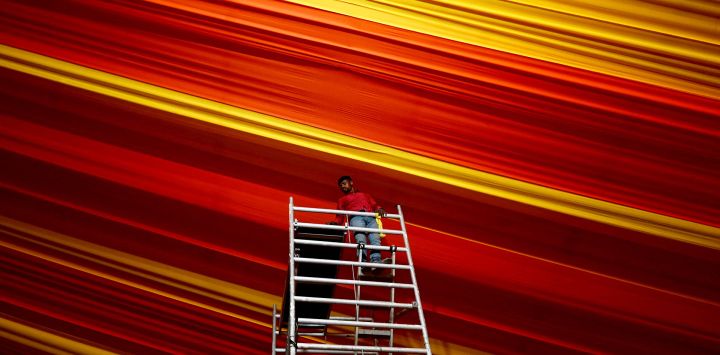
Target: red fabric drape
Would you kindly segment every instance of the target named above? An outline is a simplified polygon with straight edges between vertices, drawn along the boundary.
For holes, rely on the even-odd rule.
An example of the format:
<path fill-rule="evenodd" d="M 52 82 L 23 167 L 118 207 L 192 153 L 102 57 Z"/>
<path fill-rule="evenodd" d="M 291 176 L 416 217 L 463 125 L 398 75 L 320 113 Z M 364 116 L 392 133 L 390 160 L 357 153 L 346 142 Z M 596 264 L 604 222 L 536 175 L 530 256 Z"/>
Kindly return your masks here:
<path fill-rule="evenodd" d="M 414 257 L 431 337 L 448 348 L 436 347 L 438 353 L 475 349 L 493 352 L 717 352 L 720 348 L 720 284 L 718 251 L 590 221 L 430 181 L 377 166 L 212 125 L 1 68 L 0 205 L 2 251 L 2 317 L 100 348 L 125 352 L 208 352 L 267 353 L 270 342 L 268 305 L 249 301 L 251 292 L 281 297 L 287 270 L 287 199 L 291 194 L 300 205 L 334 207 L 337 176 L 349 174 L 384 207 L 401 203 L 408 217 Z M 199 3 L 202 14 L 138 1 L 80 2 L 6 2 L 0 11 L 0 43 L 133 79 L 360 138 L 488 172 L 712 226 L 720 226 L 718 107 L 716 100 L 458 43 L 286 3 L 221 4 Z M 71 239 L 43 240 L 22 224 L 244 287 L 247 292 L 213 287 L 195 293 L 192 282 L 176 280 L 65 244 Z M 33 347 L 4 337 L 2 347 L 23 352 Z"/>

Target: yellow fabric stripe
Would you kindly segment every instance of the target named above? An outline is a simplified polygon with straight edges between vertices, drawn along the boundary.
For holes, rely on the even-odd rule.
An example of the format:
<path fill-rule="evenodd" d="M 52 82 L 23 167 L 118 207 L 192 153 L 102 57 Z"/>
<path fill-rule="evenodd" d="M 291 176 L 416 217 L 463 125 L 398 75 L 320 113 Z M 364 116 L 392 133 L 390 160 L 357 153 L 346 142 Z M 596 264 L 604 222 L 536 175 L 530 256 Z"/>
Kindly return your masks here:
<path fill-rule="evenodd" d="M 114 353 L 103 349 L 68 338 L 42 330 L 35 328 L 4 318 L 0 318 L 0 329 L 4 329 L 8 331 L 0 331 L 0 337 L 1 337 L 32 347 L 41 351 L 57 354 L 88 354 L 109 355 Z"/>
<path fill-rule="evenodd" d="M 697 2 L 695 8 L 689 0 L 684 0 L 682 5 L 692 12 L 666 6 L 677 6 L 679 1 L 673 0 L 668 1 L 663 5 L 661 1 L 654 4 L 650 1 L 608 0 L 597 2 L 556 0 L 510 0 L 510 2 L 562 13 L 558 17 L 565 17 L 572 15 L 585 18 L 653 32 L 717 45 L 720 44 L 720 37 L 718 33 L 718 16 L 720 16 L 720 6 L 710 4 L 710 2 Z M 654 43 L 654 45 L 662 45 L 662 43 Z"/>
<path fill-rule="evenodd" d="M 264 316 L 270 317 L 268 313 L 273 304 L 280 304 L 281 299 L 274 295 L 185 270 L 86 242 L 61 234 L 0 216 L 0 226 L 10 227 L 30 234 L 34 237 L 51 241 L 71 248 L 60 247 L 4 230 L 3 234 L 20 239 L 76 257 L 82 258 L 104 266 L 108 266 L 120 271 L 129 273 L 200 295 L 257 312 Z M 272 329 L 271 323 L 264 322 L 184 297 L 177 295 L 87 267 L 40 252 L 0 240 L 0 246 L 7 248 L 70 268 L 174 300 Z M 155 272 L 169 279 L 158 278 L 149 273 L 133 271 L 132 267 L 145 271 Z M 217 296 L 197 287 L 204 287 L 208 290 L 217 293 L 231 294 L 233 298 Z M 100 258 L 106 258 L 127 265 L 125 266 L 105 262 Z M 172 280 L 187 282 L 196 287 L 188 287 Z M 326 343 L 323 339 L 303 336 L 304 338 Z M 259 304 L 264 307 L 253 306 L 251 303 Z M 76 248 L 81 252 L 72 251 Z M 133 264 L 139 260 L 140 264 Z"/>
<path fill-rule="evenodd" d="M 451 0 L 439 0 L 430 2 L 403 0 L 289 0 L 299 4 L 400 28 L 479 46 L 647 83 L 714 98 L 720 98 L 720 90 L 717 80 L 720 75 L 720 51 L 717 46 L 719 34 L 717 17 L 708 13 L 700 14 L 634 0 L 610 0 L 597 3 L 570 2 L 558 0 L 522 0 L 512 1 L 486 0 L 479 2 Z"/>
<path fill-rule="evenodd" d="M 598 222 L 720 250 L 720 228 L 705 225 L 552 189 L 479 171 L 392 148 L 363 140 L 185 94 L 58 60 L 7 46 L 0 45 L 0 66 L 116 98 L 274 140 L 338 156 L 421 177 L 429 180 Z"/>
<path fill-rule="evenodd" d="M 262 314 L 266 314 L 273 303 L 280 304 L 280 298 L 270 294 L 182 269 L 88 242 L 11 219 L 0 215 L 0 225 L 32 236 L 31 238 L 5 230 L 5 234 L 34 243 L 43 247 L 52 249 L 108 267 L 156 282 Z M 149 288 L 140 288 L 147 291 Z"/>
<path fill-rule="evenodd" d="M 253 289 L 234 284 L 112 249 L 104 247 L 8 218 L 0 216 L 0 225 L 32 236 L 33 239 L 2 229 L 3 234 L 28 241 L 37 245 L 55 250 L 124 272 L 128 272 L 155 282 L 159 282 L 200 295 L 257 312 L 269 319 L 272 304 L 280 304 L 281 299 L 277 296 Z M 161 296 L 265 327 L 271 329 L 271 324 L 177 295 L 103 272 L 5 241 L 0 240 L 0 246 L 7 248 L 99 277 Z M 472 350 L 457 344 L 431 338 L 431 344 L 438 349 L 445 349 L 437 354 L 471 354 Z M 14 341 L 42 350 L 57 353 L 61 351 L 44 344 L 10 334 L 6 336 L 0 330 L 0 337 L 4 336 Z M 93 353 L 79 351 L 80 348 L 70 348 L 65 345 L 62 349 L 70 350 L 75 353 Z M 201 289 L 210 290 L 230 297 L 224 297 L 205 292 Z M 315 337 L 302 337 L 323 343 L 331 343 Z M 11 327 L 9 329 L 25 336 L 28 334 Z M 347 317 L 348 315 L 335 312 L 333 315 Z M 152 274 L 159 275 L 168 279 L 158 278 Z M 44 342 L 50 345 L 59 345 L 51 342 Z M 190 287 L 181 284 L 186 282 Z M 112 261 L 107 263 L 104 259 Z"/>
<path fill-rule="evenodd" d="M 36 349 L 46 353 L 58 355 L 72 355 L 72 353 L 55 348 L 44 344 L 35 340 L 22 337 L 6 331 L 0 330 L 0 338 L 5 338 L 13 342 L 22 344 Z"/>

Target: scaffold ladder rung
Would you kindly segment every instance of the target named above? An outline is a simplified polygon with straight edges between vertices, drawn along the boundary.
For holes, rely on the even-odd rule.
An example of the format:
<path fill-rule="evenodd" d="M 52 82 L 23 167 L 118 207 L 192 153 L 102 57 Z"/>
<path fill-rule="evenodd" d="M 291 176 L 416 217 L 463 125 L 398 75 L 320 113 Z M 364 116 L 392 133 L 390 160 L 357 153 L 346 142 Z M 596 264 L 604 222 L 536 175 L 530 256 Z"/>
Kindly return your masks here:
<path fill-rule="evenodd" d="M 297 227 L 313 228 L 318 229 L 337 230 L 359 232 L 375 233 L 379 233 L 400 235 L 404 234 L 402 230 L 385 229 L 358 227 L 324 224 L 295 222 L 294 225 Z"/>
<path fill-rule="evenodd" d="M 355 249 L 359 248 L 359 244 L 354 243 L 350 243 L 332 242 L 311 240 L 301 239 L 294 239 L 295 244 L 310 245 L 323 246 L 344 248 Z M 375 246 L 366 244 L 363 248 L 370 250 L 386 251 L 390 251 L 394 250 L 400 252 L 407 252 L 407 248 L 403 247 L 398 247 L 394 248 L 390 246 Z"/>
<path fill-rule="evenodd" d="M 333 284 L 344 284 L 366 286 L 368 286 L 398 288 L 410 289 L 414 288 L 414 284 L 385 282 L 369 281 L 356 280 L 344 279 L 322 278 L 313 277 L 295 276 L 294 280 L 298 282 L 314 283 Z"/>
<path fill-rule="evenodd" d="M 296 296 L 294 300 L 301 302 L 318 303 L 341 304 L 346 304 L 363 306 L 378 307 L 410 308 L 414 308 L 417 306 L 412 303 L 401 303 L 381 301 L 360 300 L 346 299 L 328 298 L 310 297 Z"/>
<path fill-rule="evenodd" d="M 403 329 L 408 330 L 421 330 L 423 329 L 422 325 L 416 324 L 385 323 L 375 322 L 344 321 L 340 320 L 319 319 L 313 318 L 298 318 L 298 324 L 300 325 L 308 323 L 309 324 L 338 325 L 336 326 L 349 326 L 369 328 Z"/>
<path fill-rule="evenodd" d="M 391 347 L 369 346 L 340 345 L 301 343 L 297 345 L 299 349 L 328 350 L 334 350 L 365 351 L 387 352 L 408 353 L 425 353 L 428 351 L 424 348 Z"/>
<path fill-rule="evenodd" d="M 357 351 L 347 350 L 324 350 L 320 353 L 325 354 L 357 354 Z M 312 349 L 296 349 L 295 351 L 299 353 L 318 353 L 318 350 Z M 378 355 L 378 352 L 367 352 L 367 351 L 362 353 L 362 355 Z M 285 349 L 275 349 L 276 354 L 277 353 L 286 353 Z"/>
<path fill-rule="evenodd" d="M 331 316 L 330 319 L 333 320 L 351 320 L 368 321 L 372 321 L 372 318 L 370 317 L 360 317 L 356 319 L 355 317 L 347 317 L 335 316 Z"/>
<path fill-rule="evenodd" d="M 321 213 L 330 214 L 354 216 L 367 216 L 374 217 L 378 214 L 371 212 L 365 212 L 353 211 L 330 209 L 313 208 L 296 206 L 292 208 L 294 211 L 307 212 Z M 398 214 L 387 214 L 383 217 L 390 218 L 399 219 L 401 216 Z"/>
<path fill-rule="evenodd" d="M 389 269 L 406 270 L 410 269 L 410 265 L 394 264 L 387 264 L 379 263 L 363 262 L 336 260 L 332 260 L 312 258 L 294 257 L 296 262 L 308 263 L 321 264 L 332 265 L 347 266 L 366 267 L 385 268 Z"/>

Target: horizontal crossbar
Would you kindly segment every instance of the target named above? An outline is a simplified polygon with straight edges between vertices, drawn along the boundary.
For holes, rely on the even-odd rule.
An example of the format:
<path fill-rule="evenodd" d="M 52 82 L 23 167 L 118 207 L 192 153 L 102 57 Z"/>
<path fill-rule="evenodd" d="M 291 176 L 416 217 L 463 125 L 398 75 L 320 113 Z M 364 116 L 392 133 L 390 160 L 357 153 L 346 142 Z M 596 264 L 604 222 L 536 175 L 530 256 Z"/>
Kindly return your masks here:
<path fill-rule="evenodd" d="M 294 226 L 298 227 L 315 228 L 319 229 L 338 230 L 361 232 L 372 233 L 376 233 L 393 234 L 402 235 L 403 231 L 399 230 L 357 227 L 336 225 L 312 223 L 294 222 Z"/>
<path fill-rule="evenodd" d="M 422 330 L 422 326 L 414 324 L 385 323 L 373 322 L 346 321 L 340 320 L 335 320 L 311 318 L 298 318 L 298 324 L 302 325 L 303 323 L 322 324 L 327 325 L 350 326 L 356 327 L 371 328 L 403 329 L 410 330 Z"/>
<path fill-rule="evenodd" d="M 345 304 L 365 306 L 378 307 L 412 308 L 416 308 L 416 305 L 412 303 L 399 303 L 382 301 L 360 300 L 329 298 L 310 297 L 300 296 L 295 296 L 295 300 L 299 302 L 317 303 L 338 304 Z"/>
<path fill-rule="evenodd" d="M 322 278 L 299 276 L 293 276 L 294 280 L 298 282 L 314 283 L 325 284 L 345 284 L 365 286 L 387 287 L 392 288 L 396 288 L 413 289 L 415 285 L 411 284 L 368 281 L 354 280 L 344 279 Z"/>
<path fill-rule="evenodd" d="M 336 260 L 322 259 L 312 258 L 294 257 L 294 260 L 297 262 L 318 264 L 333 265 L 353 266 L 366 267 L 372 267 L 394 269 L 409 270 L 411 266 L 402 264 L 386 264 L 382 263 L 360 262 L 352 261 Z"/>
<path fill-rule="evenodd" d="M 357 354 L 357 351 L 347 350 L 325 350 L 321 352 L 324 354 Z M 297 349 L 296 351 L 299 353 L 317 353 L 318 351 L 314 349 Z M 363 352 L 363 355 L 377 355 L 380 353 L 376 352 Z M 285 353 L 285 349 L 283 348 L 277 348 L 274 350 L 278 353 Z"/>
<path fill-rule="evenodd" d="M 358 249 L 358 243 L 346 243 L 336 242 L 320 241 L 304 239 L 294 239 L 296 244 L 312 245 L 345 248 Z M 391 251 L 393 247 L 387 246 L 381 246 L 367 245 L 366 243 L 365 248 L 369 250 Z M 405 252 L 408 250 L 404 247 L 396 247 L 396 251 Z"/>
<path fill-rule="evenodd" d="M 317 350 L 324 350 L 323 353 L 330 353 L 330 351 L 359 351 L 382 352 L 405 353 L 425 353 L 429 354 L 426 349 L 422 348 L 389 347 L 373 346 L 338 345 L 322 344 L 298 343 L 298 349 Z"/>
<path fill-rule="evenodd" d="M 331 316 L 330 319 L 333 320 L 355 320 L 355 317 L 347 317 L 335 316 Z M 359 319 L 357 320 L 364 321 L 372 321 L 372 318 L 368 317 L 359 317 Z"/>
<path fill-rule="evenodd" d="M 371 212 L 364 212 L 344 210 L 328 209 L 314 208 L 293 206 L 294 211 L 304 212 L 323 213 L 342 215 L 367 216 L 375 217 L 377 213 Z M 387 214 L 383 217 L 390 218 L 400 218 L 400 214 Z"/>

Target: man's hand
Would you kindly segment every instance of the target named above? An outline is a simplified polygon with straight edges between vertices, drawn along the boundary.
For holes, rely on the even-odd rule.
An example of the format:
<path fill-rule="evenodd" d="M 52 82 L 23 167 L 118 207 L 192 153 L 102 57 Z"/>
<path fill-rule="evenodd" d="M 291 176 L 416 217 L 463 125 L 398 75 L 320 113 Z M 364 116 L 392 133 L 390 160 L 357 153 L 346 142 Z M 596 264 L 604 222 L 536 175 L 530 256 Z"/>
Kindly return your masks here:
<path fill-rule="evenodd" d="M 386 217 L 387 214 L 385 210 L 381 208 L 379 208 L 374 212 L 376 213 L 382 217 Z"/>

